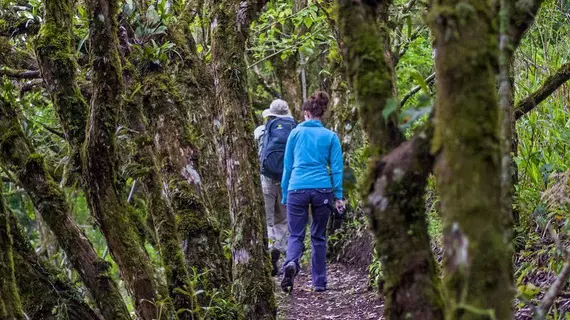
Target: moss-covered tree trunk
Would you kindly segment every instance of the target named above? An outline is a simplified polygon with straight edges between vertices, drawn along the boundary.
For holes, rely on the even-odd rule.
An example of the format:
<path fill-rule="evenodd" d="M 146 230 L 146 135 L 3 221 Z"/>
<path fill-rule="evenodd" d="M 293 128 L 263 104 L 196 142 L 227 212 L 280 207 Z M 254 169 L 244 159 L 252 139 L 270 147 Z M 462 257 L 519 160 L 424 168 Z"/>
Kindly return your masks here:
<path fill-rule="evenodd" d="M 24 319 L 19 293 L 17 287 L 14 270 L 13 251 L 13 244 L 10 232 L 10 226 L 8 222 L 8 211 L 1 193 L 0 196 L 0 318 L 8 320 L 17 320 Z M 2 190 L 2 184 L 0 184 L 0 190 Z"/>
<path fill-rule="evenodd" d="M 438 151 L 435 168 L 441 200 L 441 213 L 444 219 L 444 243 L 445 247 L 444 278 L 448 304 L 446 319 L 512 319 L 512 300 L 514 296 L 512 273 L 512 250 L 505 222 L 509 217 L 505 217 L 501 208 L 501 166 L 500 111 L 497 98 L 496 81 L 498 49 L 498 31 L 496 21 L 496 10 L 491 1 L 465 0 L 432 1 L 428 18 L 436 38 L 436 62 L 437 108 L 435 134 L 432 149 Z"/>
<path fill-rule="evenodd" d="M 31 320 L 57 320 L 61 319 L 76 320 L 102 320 L 99 316 L 91 309 L 77 289 L 62 272 L 38 257 L 31 245 L 24 232 L 19 225 L 16 217 L 11 212 L 7 211 L 10 232 L 13 243 L 13 256 L 15 275 L 24 313 Z"/>
<path fill-rule="evenodd" d="M 176 87 L 180 94 L 179 98 L 184 103 L 177 103 L 177 117 L 172 118 L 180 130 L 184 128 L 179 142 L 186 146 L 185 150 L 193 149 L 190 158 L 197 167 L 201 177 L 198 194 L 208 212 L 209 220 L 217 220 L 217 227 L 221 231 L 230 229 L 229 204 L 227 194 L 226 175 L 225 170 L 219 170 L 223 165 L 218 138 L 221 125 L 213 108 L 214 94 L 213 90 L 214 80 L 210 67 L 198 57 L 196 46 L 190 27 L 190 16 L 194 7 L 193 2 L 188 2 L 177 24 L 170 28 L 170 36 L 172 40 L 181 51 L 182 59 L 177 76 L 178 82 Z M 219 279 L 227 278 L 228 273 Z M 161 148 L 169 146 L 164 143 Z M 164 127 L 164 134 L 168 128 Z M 173 115 L 172 111 L 166 114 Z"/>
<path fill-rule="evenodd" d="M 88 106 L 81 93 L 76 78 L 77 63 L 74 59 L 73 34 L 74 0 L 47 0 L 45 4 L 45 11 L 44 20 L 36 42 L 36 50 L 46 88 L 51 96 L 67 140 L 71 148 L 71 173 L 80 173 L 81 163 L 80 150 L 85 138 L 85 131 L 87 119 Z"/>
<path fill-rule="evenodd" d="M 88 3 L 90 40 L 92 49 L 93 79 L 93 89 L 83 163 L 84 177 L 89 206 L 99 225 L 107 241 L 112 257 L 116 261 L 127 287 L 134 298 L 138 313 L 142 319 L 150 320 L 158 316 L 156 301 L 157 295 L 157 285 L 149 258 L 139 243 L 135 229 L 128 219 L 126 197 L 118 180 L 117 165 L 116 137 L 115 133 L 122 104 L 121 97 L 123 87 L 121 65 L 118 52 L 117 25 L 118 0 L 90 0 Z"/>
<path fill-rule="evenodd" d="M 397 105 L 389 57 L 385 53 L 389 51 L 387 37 L 387 14 L 391 1 L 363 1 L 339 0 L 339 19 L 341 36 L 345 46 L 343 50 L 349 78 L 354 88 L 358 103 L 361 122 L 368 136 L 372 155 L 369 180 L 370 189 L 366 195 L 366 210 L 370 217 L 384 276 L 383 293 L 386 299 L 385 312 L 386 319 L 441 319 L 443 315 L 443 304 L 439 287 L 438 271 L 431 250 L 425 213 L 424 194 L 428 175 L 432 168 L 433 159 L 429 152 L 430 131 L 423 132 L 415 139 L 396 148 L 404 139 L 396 124 L 396 110 L 385 119 L 383 111 L 388 108 L 395 109 Z M 377 24 L 379 12 L 384 13 L 381 25 Z"/>
<path fill-rule="evenodd" d="M 244 56 L 247 34 L 252 16 L 262 7 L 264 1 L 223 0 L 212 5 L 213 18 L 217 23 L 213 31 L 212 52 L 212 59 L 215 81 L 216 111 L 221 117 L 222 149 L 225 165 L 232 223 L 232 251 L 233 261 L 232 268 L 235 294 L 238 301 L 243 306 L 247 319 L 274 319 L 276 315 L 276 306 L 273 292 L 274 284 L 270 274 L 270 269 L 267 251 L 267 237 L 258 166 L 253 137 L 253 118 L 247 88 L 247 76 Z"/>
<path fill-rule="evenodd" d="M 153 141 L 148 130 L 148 124 L 142 108 L 147 106 L 141 100 L 136 103 L 130 103 L 127 111 L 132 127 L 137 133 L 136 144 L 138 148 L 136 154 L 137 162 L 141 167 L 141 179 L 146 189 L 148 196 L 148 209 L 154 227 L 160 254 L 165 271 L 168 292 L 174 307 L 178 312 L 177 319 L 194 319 L 199 317 L 195 313 L 197 304 L 194 293 L 194 288 L 190 286 L 190 280 L 177 229 L 177 223 L 173 208 L 165 188 L 165 180 L 159 169 L 156 155 L 153 146 Z M 155 88 L 146 88 L 150 91 Z M 168 97 L 162 97 L 165 101 Z"/>
<path fill-rule="evenodd" d="M 0 132 L 4 133 L 0 137 L 0 163 L 15 173 L 20 183 L 29 195 L 34 205 L 56 237 L 60 246 L 65 252 L 72 265 L 78 272 L 82 280 L 92 295 L 99 309 L 106 319 L 129 319 L 130 316 L 119 292 L 117 285 L 112 278 L 110 271 L 110 264 L 98 257 L 92 245 L 83 232 L 72 219 L 69 205 L 62 190 L 58 186 L 47 171 L 42 157 L 34 151 L 23 132 L 15 110 L 6 100 L 0 98 Z"/>
<path fill-rule="evenodd" d="M 196 134 L 204 128 L 197 128 L 189 118 L 190 113 L 202 112 L 195 109 L 195 102 L 185 103 L 178 90 L 174 78 L 163 73 L 158 73 L 147 77 L 144 88 L 147 93 L 144 99 L 144 107 L 147 113 L 154 136 L 154 147 L 157 152 L 157 158 L 162 172 L 165 176 L 165 187 L 178 221 L 177 228 L 182 241 L 184 254 L 188 267 L 195 267 L 199 273 L 208 273 L 206 283 L 200 283 L 201 289 L 216 288 L 223 288 L 230 284 L 229 277 L 229 264 L 224 255 L 221 243 L 219 215 L 208 208 L 202 195 L 205 182 L 204 180 L 203 169 L 199 164 L 201 155 L 196 146 L 201 137 Z M 225 193 L 222 201 L 228 197 Z M 203 124 L 196 124 L 204 126 L 209 124 Z"/>

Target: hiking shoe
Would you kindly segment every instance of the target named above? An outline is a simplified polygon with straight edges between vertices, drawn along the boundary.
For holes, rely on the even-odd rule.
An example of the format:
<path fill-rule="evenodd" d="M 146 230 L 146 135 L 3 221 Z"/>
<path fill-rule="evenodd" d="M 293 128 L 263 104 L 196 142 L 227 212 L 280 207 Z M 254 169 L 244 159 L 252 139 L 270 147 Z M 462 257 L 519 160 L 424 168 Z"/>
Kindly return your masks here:
<path fill-rule="evenodd" d="M 322 292 L 326 291 L 326 287 L 316 287 L 314 288 L 315 292 Z"/>
<path fill-rule="evenodd" d="M 291 293 L 293 289 L 294 278 L 295 278 L 297 272 L 297 268 L 294 262 L 289 262 L 284 268 L 284 275 L 281 283 L 281 287 L 284 292 Z"/>
<path fill-rule="evenodd" d="M 279 273 L 278 263 L 280 256 L 280 251 L 276 249 L 272 249 L 271 253 L 272 270 L 271 275 L 274 276 L 278 275 Z"/>

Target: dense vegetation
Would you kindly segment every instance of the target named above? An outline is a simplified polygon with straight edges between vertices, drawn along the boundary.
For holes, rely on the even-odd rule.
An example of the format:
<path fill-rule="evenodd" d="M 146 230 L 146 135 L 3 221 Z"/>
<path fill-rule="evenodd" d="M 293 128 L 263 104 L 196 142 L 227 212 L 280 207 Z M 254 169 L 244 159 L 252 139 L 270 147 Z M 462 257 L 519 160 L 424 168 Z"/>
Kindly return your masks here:
<path fill-rule="evenodd" d="M 0 0 L 0 319 L 276 319 L 278 306 L 267 251 L 267 237 L 253 131 L 262 121 L 260 112 L 278 97 L 287 101 L 298 120 L 302 120 L 301 104 L 317 88 L 331 93 L 331 105 L 325 124 L 340 136 L 345 154 L 345 187 L 350 209 L 346 224 L 329 236 L 329 258 L 369 272 L 371 285 L 383 300 L 385 319 L 569 319 L 568 295 L 570 270 L 569 238 L 570 170 L 569 148 L 570 2 L 561 0 L 316 0 Z"/>

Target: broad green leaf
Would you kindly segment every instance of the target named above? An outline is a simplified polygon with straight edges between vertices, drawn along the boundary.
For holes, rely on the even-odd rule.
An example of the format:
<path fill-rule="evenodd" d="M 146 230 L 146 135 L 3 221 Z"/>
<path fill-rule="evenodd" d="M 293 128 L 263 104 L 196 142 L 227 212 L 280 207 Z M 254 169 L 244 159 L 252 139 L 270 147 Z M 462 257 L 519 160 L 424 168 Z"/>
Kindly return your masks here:
<path fill-rule="evenodd" d="M 303 21 L 304 24 L 309 30 L 313 24 L 313 20 L 312 17 L 305 17 L 305 19 Z"/>
<path fill-rule="evenodd" d="M 427 84 L 423 76 L 421 76 L 419 72 L 415 70 L 414 69 L 411 73 L 412 78 L 414 79 L 426 94 L 429 94 L 429 89 Z"/>
<path fill-rule="evenodd" d="M 160 17 L 158 14 L 158 13 L 154 7 L 154 5 L 152 5 L 147 9 L 146 16 L 146 17 L 151 24 L 155 24 L 160 22 Z"/>

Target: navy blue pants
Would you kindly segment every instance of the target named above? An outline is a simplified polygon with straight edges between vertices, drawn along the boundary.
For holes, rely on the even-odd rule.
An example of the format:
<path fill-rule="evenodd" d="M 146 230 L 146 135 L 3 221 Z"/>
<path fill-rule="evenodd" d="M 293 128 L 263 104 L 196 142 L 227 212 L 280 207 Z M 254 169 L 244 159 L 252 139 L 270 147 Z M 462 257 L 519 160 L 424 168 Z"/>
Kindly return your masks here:
<path fill-rule="evenodd" d="M 311 206 L 312 218 L 310 229 L 312 250 L 311 265 L 312 282 L 314 287 L 321 287 L 326 288 L 326 252 L 327 248 L 326 233 L 326 229 L 330 213 L 329 206 L 333 200 L 332 189 L 307 189 L 290 191 L 289 190 L 287 202 L 287 215 L 289 234 L 288 244 L 285 265 L 293 261 L 300 270 L 299 260 L 303 253 L 303 245 L 305 234 L 306 226 L 308 222 L 309 206 Z"/>

